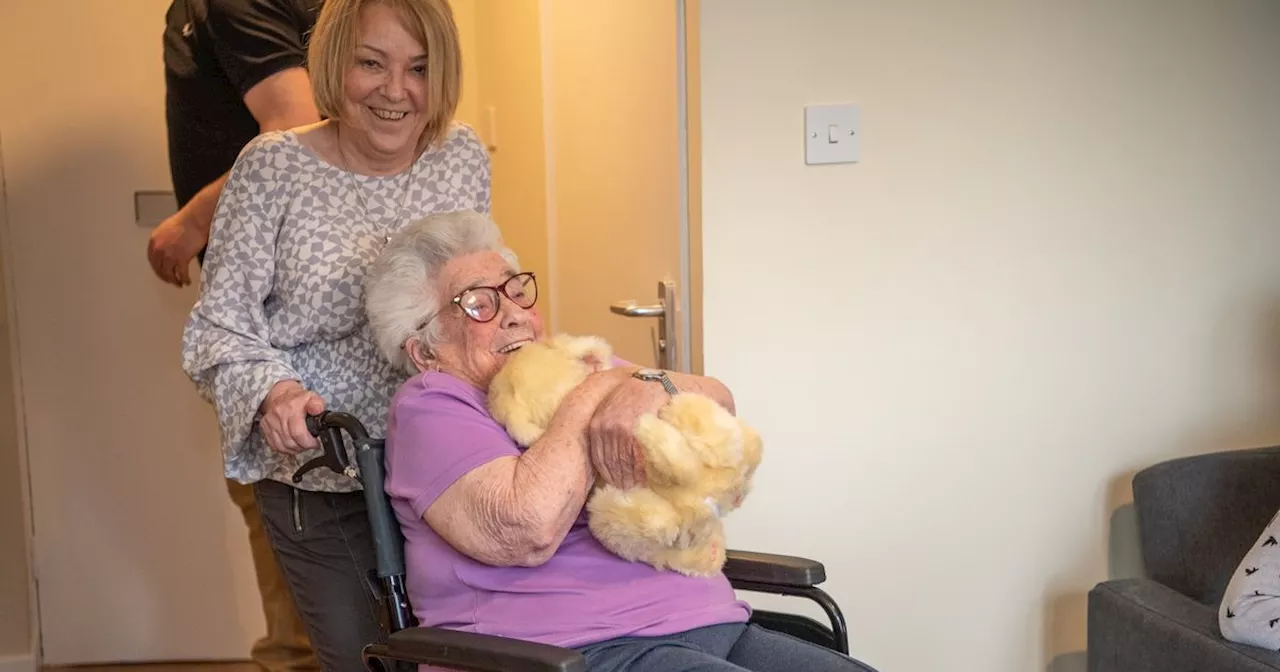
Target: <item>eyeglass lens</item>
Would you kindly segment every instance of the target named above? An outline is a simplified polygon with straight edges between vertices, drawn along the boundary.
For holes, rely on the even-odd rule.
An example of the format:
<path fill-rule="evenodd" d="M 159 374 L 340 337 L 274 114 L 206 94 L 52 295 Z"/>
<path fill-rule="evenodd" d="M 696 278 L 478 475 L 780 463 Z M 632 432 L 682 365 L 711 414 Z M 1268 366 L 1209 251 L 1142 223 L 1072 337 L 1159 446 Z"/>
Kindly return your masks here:
<path fill-rule="evenodd" d="M 498 289 L 490 287 L 479 287 L 468 290 L 459 296 L 458 304 L 471 319 L 482 322 L 490 321 L 497 315 L 500 303 L 499 290 L 520 308 L 531 308 L 537 300 L 537 289 L 536 282 L 532 274 L 525 273 L 513 276 Z"/>

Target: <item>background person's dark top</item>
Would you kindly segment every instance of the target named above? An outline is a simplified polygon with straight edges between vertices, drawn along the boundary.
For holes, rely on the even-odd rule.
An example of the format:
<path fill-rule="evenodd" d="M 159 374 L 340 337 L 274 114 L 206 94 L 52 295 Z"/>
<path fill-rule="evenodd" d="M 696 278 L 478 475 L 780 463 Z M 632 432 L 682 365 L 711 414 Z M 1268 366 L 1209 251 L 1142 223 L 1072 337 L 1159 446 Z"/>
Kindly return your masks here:
<path fill-rule="evenodd" d="M 207 185 L 228 171 L 245 145 L 260 133 L 258 124 L 243 100 L 244 93 L 276 72 L 305 65 L 306 43 L 323 0 L 173 0 L 167 14 L 163 39 L 164 51 L 169 167 L 178 207 L 182 207 Z M 198 256 L 203 264 L 204 249 Z"/>

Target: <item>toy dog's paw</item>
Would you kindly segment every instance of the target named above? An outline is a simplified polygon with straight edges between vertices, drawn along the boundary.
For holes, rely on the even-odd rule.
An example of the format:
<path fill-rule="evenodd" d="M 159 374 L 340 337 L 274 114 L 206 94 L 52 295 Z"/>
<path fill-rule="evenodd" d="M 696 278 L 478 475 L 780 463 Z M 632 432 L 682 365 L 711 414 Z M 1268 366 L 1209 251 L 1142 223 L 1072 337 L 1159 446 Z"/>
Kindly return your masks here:
<path fill-rule="evenodd" d="M 507 427 L 508 434 L 522 447 L 529 447 L 541 437 L 545 429 L 532 422 L 522 419 L 520 420 L 512 421 Z"/>
<path fill-rule="evenodd" d="M 641 488 L 624 491 L 612 486 L 605 486 L 597 491 L 588 501 L 589 529 L 604 546 L 622 557 L 632 560 L 649 560 L 659 549 L 673 546 L 680 533 L 680 519 L 670 504 L 649 490 Z"/>
<path fill-rule="evenodd" d="M 705 544 L 683 549 L 673 549 L 663 561 L 664 565 L 675 571 L 688 576 L 702 577 L 711 576 L 721 571 L 726 560 L 725 546 L 720 538 L 709 539 Z"/>

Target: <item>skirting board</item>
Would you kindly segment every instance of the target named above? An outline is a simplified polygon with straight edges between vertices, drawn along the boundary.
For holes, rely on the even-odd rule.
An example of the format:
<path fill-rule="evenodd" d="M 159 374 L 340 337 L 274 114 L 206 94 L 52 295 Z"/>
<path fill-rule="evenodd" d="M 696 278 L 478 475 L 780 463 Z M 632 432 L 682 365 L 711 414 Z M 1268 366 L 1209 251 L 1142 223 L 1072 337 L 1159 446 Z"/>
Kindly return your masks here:
<path fill-rule="evenodd" d="M 30 654 L 24 654 L 15 656 L 0 656 L 0 672 L 37 672 L 37 669 L 34 656 Z"/>

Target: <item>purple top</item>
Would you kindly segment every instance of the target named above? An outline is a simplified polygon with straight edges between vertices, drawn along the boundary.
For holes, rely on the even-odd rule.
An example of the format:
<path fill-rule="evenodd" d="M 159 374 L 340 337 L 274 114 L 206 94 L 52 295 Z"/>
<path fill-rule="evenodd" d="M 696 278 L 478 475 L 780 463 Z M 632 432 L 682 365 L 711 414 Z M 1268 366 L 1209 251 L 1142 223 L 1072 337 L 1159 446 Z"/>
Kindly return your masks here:
<path fill-rule="evenodd" d="M 726 577 L 695 578 L 624 560 L 605 549 L 588 531 L 585 508 L 552 558 L 539 567 L 494 567 L 460 554 L 425 523 L 422 517 L 430 504 L 458 478 L 495 458 L 520 454 L 520 449 L 488 412 L 484 392 L 448 374 L 429 372 L 407 380 L 391 401 L 386 440 L 387 490 L 404 535 L 408 594 L 419 624 L 575 647 L 619 637 L 665 635 L 714 624 L 747 621 L 751 613 L 748 603 L 738 600 Z"/>

